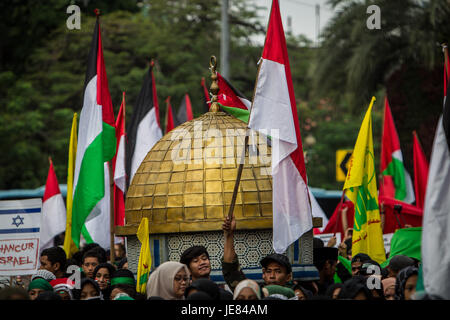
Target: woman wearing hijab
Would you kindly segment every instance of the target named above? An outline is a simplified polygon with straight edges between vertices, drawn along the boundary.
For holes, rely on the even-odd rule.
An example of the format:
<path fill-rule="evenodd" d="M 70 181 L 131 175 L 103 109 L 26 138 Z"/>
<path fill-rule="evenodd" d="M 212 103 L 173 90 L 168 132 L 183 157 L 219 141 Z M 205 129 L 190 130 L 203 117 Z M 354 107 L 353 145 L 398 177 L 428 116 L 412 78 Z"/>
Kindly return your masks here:
<path fill-rule="evenodd" d="M 328 287 L 325 295 L 330 298 L 334 300 L 337 300 L 340 292 L 342 289 L 344 285 L 341 283 L 336 283 Z"/>
<path fill-rule="evenodd" d="M 59 278 L 54 280 L 53 280 L 49 283 L 52 285 L 54 292 L 61 296 L 62 300 L 73 300 L 73 293 L 74 283 L 68 278 Z"/>
<path fill-rule="evenodd" d="M 233 298 L 233 300 L 260 300 L 261 298 L 261 293 L 260 288 L 257 282 L 253 280 L 247 279 L 239 282 L 234 291 Z"/>
<path fill-rule="evenodd" d="M 53 292 L 53 288 L 50 283 L 42 278 L 37 278 L 30 282 L 28 289 L 28 293 L 30 297 L 31 300 L 35 300 L 38 296 L 41 293 L 46 291 Z"/>
<path fill-rule="evenodd" d="M 296 296 L 294 291 L 292 289 L 278 285 L 266 285 L 262 290 L 263 294 L 265 298 L 274 298 L 282 300 L 298 300 Z"/>
<path fill-rule="evenodd" d="M 103 296 L 101 292 L 100 288 L 98 284 L 95 280 L 85 277 L 87 278 L 82 279 L 81 283 L 79 296 L 79 300 L 103 300 Z"/>
<path fill-rule="evenodd" d="M 363 276 L 359 275 L 355 275 L 350 279 L 344 282 L 344 285 L 338 295 L 338 300 L 344 299 L 355 300 L 372 300 L 373 298 L 371 291 L 367 288 L 367 279 Z"/>
<path fill-rule="evenodd" d="M 214 282 L 208 279 L 197 279 L 185 290 L 184 295 L 186 299 L 192 294 L 196 293 L 197 292 L 202 292 L 207 294 L 207 295 L 211 298 L 207 300 L 220 300 L 220 290 L 217 284 Z"/>
<path fill-rule="evenodd" d="M 112 290 L 111 287 L 111 280 L 112 276 L 115 271 L 115 267 L 109 263 L 101 263 L 94 269 L 94 273 L 93 273 L 95 281 L 97 282 L 99 286 L 103 296 L 105 300 L 109 300 L 110 295 Z"/>
<path fill-rule="evenodd" d="M 418 268 L 414 266 L 408 266 L 408 267 L 401 269 L 397 275 L 396 279 L 395 288 L 395 300 L 412 300 L 412 297 L 415 292 L 418 275 Z"/>
<path fill-rule="evenodd" d="M 382 283 L 385 300 L 395 300 L 395 290 L 396 278 L 394 277 L 390 277 L 381 281 Z"/>
<path fill-rule="evenodd" d="M 160 297 L 166 300 L 184 300 L 184 293 L 188 284 L 190 274 L 186 265 L 175 261 L 167 261 L 156 268 L 150 275 L 150 277 L 147 283 L 147 298 L 154 296 Z"/>
<path fill-rule="evenodd" d="M 134 275 L 130 270 L 126 269 L 120 269 L 113 272 L 111 279 L 111 287 L 110 300 L 114 300 L 116 295 L 119 293 L 126 293 L 135 300 L 137 296 L 136 287 L 136 283 Z"/>

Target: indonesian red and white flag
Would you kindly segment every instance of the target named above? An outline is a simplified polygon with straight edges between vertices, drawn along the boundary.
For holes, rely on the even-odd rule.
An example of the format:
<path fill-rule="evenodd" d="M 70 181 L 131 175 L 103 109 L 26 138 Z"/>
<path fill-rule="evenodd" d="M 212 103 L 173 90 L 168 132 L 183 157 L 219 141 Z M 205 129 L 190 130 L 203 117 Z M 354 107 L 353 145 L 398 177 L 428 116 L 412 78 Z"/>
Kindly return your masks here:
<path fill-rule="evenodd" d="M 294 242 L 306 232 L 313 229 L 311 207 L 308 191 L 306 170 L 305 166 L 297 111 L 286 44 L 279 7 L 278 0 L 273 0 L 270 18 L 256 84 L 255 93 L 249 124 L 250 128 L 272 136 L 272 170 L 273 192 L 273 246 L 276 253 L 283 253 Z"/>
<path fill-rule="evenodd" d="M 65 231 L 66 225 L 66 210 L 63 197 L 62 196 L 52 162 L 50 159 L 50 165 L 45 190 L 43 200 L 41 223 L 40 240 L 41 244 L 40 247 L 40 251 L 46 248 L 53 247 L 53 238 L 59 234 Z"/>
<path fill-rule="evenodd" d="M 125 223 L 125 215 L 124 196 L 126 188 L 125 154 L 125 92 L 123 92 L 123 97 L 121 105 L 116 121 L 116 127 L 117 153 L 113 159 L 114 181 L 114 218 L 116 226 L 123 226 Z"/>

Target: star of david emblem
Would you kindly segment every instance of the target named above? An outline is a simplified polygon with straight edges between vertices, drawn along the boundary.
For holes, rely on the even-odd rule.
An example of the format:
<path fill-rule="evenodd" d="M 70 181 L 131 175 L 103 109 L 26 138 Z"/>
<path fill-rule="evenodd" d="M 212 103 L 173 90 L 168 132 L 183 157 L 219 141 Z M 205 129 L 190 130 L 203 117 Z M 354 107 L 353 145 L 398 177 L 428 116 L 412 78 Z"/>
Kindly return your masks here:
<path fill-rule="evenodd" d="M 17 227 L 18 227 L 23 224 L 24 224 L 23 219 L 24 221 L 24 217 L 20 217 L 19 215 L 16 217 L 11 218 L 13 219 L 13 220 L 12 224 L 16 226 Z"/>

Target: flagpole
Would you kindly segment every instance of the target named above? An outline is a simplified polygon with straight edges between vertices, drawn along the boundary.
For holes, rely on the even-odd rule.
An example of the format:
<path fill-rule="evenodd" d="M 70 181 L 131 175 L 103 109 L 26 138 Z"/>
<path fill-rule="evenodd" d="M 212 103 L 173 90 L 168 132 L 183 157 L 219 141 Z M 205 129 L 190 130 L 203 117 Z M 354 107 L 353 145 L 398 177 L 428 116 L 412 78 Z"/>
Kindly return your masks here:
<path fill-rule="evenodd" d="M 335 236 L 337 232 L 337 228 L 339 220 L 340 217 L 342 220 L 341 213 L 341 208 L 344 200 L 345 194 L 345 188 L 342 193 L 341 198 L 339 204 L 337 215 L 337 217 L 334 230 L 334 236 Z M 342 224 L 343 228 L 343 233 L 345 234 L 344 224 L 343 226 Z"/>
<path fill-rule="evenodd" d="M 442 43 L 442 46 L 444 54 L 444 62 L 446 69 L 447 75 L 447 79 L 449 76 L 450 71 L 448 51 L 448 47 L 446 43 Z"/>
<path fill-rule="evenodd" d="M 112 167 L 112 161 L 111 161 L 109 162 L 108 163 L 109 174 L 110 180 L 110 261 L 114 266 L 115 258 L 115 252 L 114 248 L 115 236 L 115 229 L 114 208 L 114 173 Z"/>
<path fill-rule="evenodd" d="M 231 221 L 233 214 L 236 200 L 245 161 L 245 157 L 248 146 L 249 136 L 249 128 L 247 123 L 246 133 L 244 143 L 244 147 L 241 156 L 236 179 L 232 197 L 228 214 L 228 217 Z M 216 66 L 217 61 L 215 56 L 212 56 L 210 62 L 211 75 L 212 83 L 210 89 L 212 93 L 212 97 L 211 101 L 210 110 L 211 111 L 215 112 L 216 108 L 219 109 L 217 101 L 218 100 L 217 96 L 219 91 L 219 88 L 217 83 Z M 259 62 L 258 66 L 252 102 L 249 114 L 249 122 L 250 120 L 251 112 L 253 108 L 253 103 L 256 90 L 259 73 L 261 64 Z"/>

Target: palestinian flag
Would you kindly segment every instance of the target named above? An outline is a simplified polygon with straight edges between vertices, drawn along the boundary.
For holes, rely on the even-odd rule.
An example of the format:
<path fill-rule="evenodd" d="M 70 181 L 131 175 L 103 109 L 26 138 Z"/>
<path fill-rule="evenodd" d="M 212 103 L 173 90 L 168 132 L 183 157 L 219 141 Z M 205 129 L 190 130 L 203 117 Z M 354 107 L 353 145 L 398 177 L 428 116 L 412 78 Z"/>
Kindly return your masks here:
<path fill-rule="evenodd" d="M 248 123 L 249 113 L 251 106 L 251 102 L 240 92 L 236 89 L 223 77 L 217 71 L 217 76 L 219 89 L 218 98 L 218 102 L 223 110 L 228 113 L 245 122 Z"/>
<path fill-rule="evenodd" d="M 81 230 L 86 220 L 98 214 L 98 210 L 93 210 L 105 195 L 104 176 L 104 163 L 111 160 L 115 154 L 116 148 L 115 127 L 113 109 L 109 92 L 103 55 L 99 19 L 97 15 L 88 61 L 84 90 L 83 106 L 80 115 L 74 179 L 74 187 L 72 215 L 72 239 L 79 248 Z"/>
<path fill-rule="evenodd" d="M 412 203 L 415 199 L 413 189 L 412 181 L 410 175 L 405 169 L 399 140 L 388 101 L 386 96 L 385 100 L 384 123 L 382 136 L 381 155 L 381 166 L 380 171 L 383 176 L 380 196 L 388 197 L 408 203 Z"/>
<path fill-rule="evenodd" d="M 205 78 L 203 77 L 202 76 L 201 84 L 204 96 L 204 112 L 208 112 L 210 107 L 211 101 L 209 94 L 209 92 L 206 86 L 205 82 Z"/>
<path fill-rule="evenodd" d="M 160 125 L 158 102 L 154 77 L 152 70 L 154 66 L 153 60 L 147 73 L 145 73 L 143 85 L 133 109 L 133 113 L 127 129 L 127 138 L 125 158 L 127 181 L 127 187 L 131 184 L 134 175 L 147 154 L 158 140 L 162 138 L 162 133 Z"/>
<path fill-rule="evenodd" d="M 182 100 L 182 101 L 176 116 L 174 119 L 176 123 L 176 126 L 180 125 L 185 122 L 193 119 L 193 115 L 191 102 L 188 94 L 186 93 Z"/>
<path fill-rule="evenodd" d="M 166 109 L 165 126 L 165 132 L 166 134 L 175 128 L 175 125 L 174 118 L 170 101 L 170 96 L 166 99 L 167 111 Z"/>

